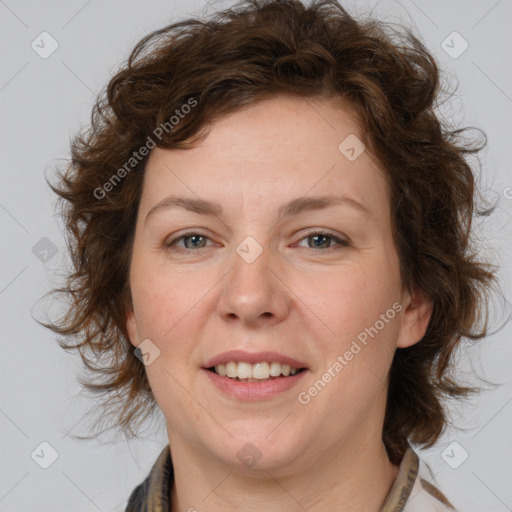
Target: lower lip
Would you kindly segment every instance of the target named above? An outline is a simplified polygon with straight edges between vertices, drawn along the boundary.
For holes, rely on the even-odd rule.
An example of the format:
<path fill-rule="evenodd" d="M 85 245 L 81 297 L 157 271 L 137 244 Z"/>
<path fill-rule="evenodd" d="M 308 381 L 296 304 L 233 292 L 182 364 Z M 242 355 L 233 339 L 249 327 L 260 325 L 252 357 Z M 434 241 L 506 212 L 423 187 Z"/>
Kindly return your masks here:
<path fill-rule="evenodd" d="M 240 400 L 260 400 L 272 397 L 295 386 L 307 371 L 306 369 L 292 376 L 278 378 L 263 382 L 245 382 L 236 380 L 221 376 L 207 369 L 202 369 L 206 373 L 208 377 L 217 387 L 221 391 L 225 394 Z"/>

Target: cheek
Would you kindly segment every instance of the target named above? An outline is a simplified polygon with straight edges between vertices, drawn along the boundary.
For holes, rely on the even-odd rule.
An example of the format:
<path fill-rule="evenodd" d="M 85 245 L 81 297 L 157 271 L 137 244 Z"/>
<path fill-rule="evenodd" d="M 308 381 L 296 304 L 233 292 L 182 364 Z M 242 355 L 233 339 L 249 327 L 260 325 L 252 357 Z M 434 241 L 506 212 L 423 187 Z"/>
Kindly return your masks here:
<path fill-rule="evenodd" d="M 320 279 L 308 280 L 303 283 L 302 289 L 307 291 L 304 300 L 326 325 L 337 338 L 353 337 L 366 328 L 374 324 L 393 304 L 399 296 L 399 288 L 389 269 L 378 271 L 375 266 L 358 266 L 354 265 Z"/>
<path fill-rule="evenodd" d="M 321 320 L 316 322 L 327 334 L 316 339 L 317 349 L 321 352 L 325 371 L 330 368 L 336 377 L 330 392 L 326 396 L 345 407 L 354 400 L 364 403 L 379 391 L 386 378 L 394 354 L 399 325 L 399 315 L 392 305 L 398 306 L 400 284 L 392 265 L 378 264 L 374 261 L 367 265 L 350 265 L 331 276 L 309 282 L 303 289 L 309 290 L 308 295 L 311 309 Z M 322 327 L 328 325 L 328 330 Z"/>
<path fill-rule="evenodd" d="M 323 365 L 319 369 L 322 374 L 329 373 L 326 377 L 332 384 L 327 384 L 327 390 L 318 402 L 335 411 L 344 410 L 362 413 L 382 391 L 392 362 L 399 326 L 399 314 L 396 310 L 399 298 L 397 281 L 394 274 L 386 274 L 380 266 L 380 271 L 372 270 L 372 266 L 358 267 L 354 266 L 345 272 L 337 274 L 337 278 L 323 279 L 310 284 L 309 300 L 315 305 L 310 307 L 320 319 L 317 324 L 328 325 L 327 336 L 316 339 L 316 350 L 322 354 Z"/>
<path fill-rule="evenodd" d="M 141 337 L 157 340 L 161 339 L 164 334 L 172 325 L 171 313 L 173 301 L 169 295 L 168 291 L 164 292 L 165 288 L 162 284 L 149 279 L 144 282 L 136 282 L 132 283 L 132 293 L 134 310 L 139 333 Z"/>
<path fill-rule="evenodd" d="M 159 340 L 163 340 L 180 320 L 190 312 L 204 293 L 204 286 L 202 279 L 191 279 L 163 265 L 159 265 L 142 257 L 132 261 L 131 287 L 133 304 L 140 335 Z"/>

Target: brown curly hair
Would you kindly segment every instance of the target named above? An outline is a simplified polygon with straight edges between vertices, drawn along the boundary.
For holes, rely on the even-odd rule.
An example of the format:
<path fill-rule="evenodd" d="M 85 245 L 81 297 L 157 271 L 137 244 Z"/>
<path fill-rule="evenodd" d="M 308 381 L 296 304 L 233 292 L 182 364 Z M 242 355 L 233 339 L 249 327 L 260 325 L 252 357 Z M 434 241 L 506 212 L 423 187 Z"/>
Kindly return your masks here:
<path fill-rule="evenodd" d="M 90 391 L 103 395 L 102 407 L 128 436 L 156 409 L 143 363 L 136 357 L 126 331 L 126 314 L 132 308 L 128 275 L 135 224 L 148 151 L 139 150 L 146 147 L 189 149 L 206 134 L 206 127 L 220 117 L 278 94 L 312 97 L 342 98 L 351 106 L 363 131 L 366 147 L 385 171 L 389 183 L 394 234 L 404 287 L 423 290 L 433 302 L 433 313 L 424 339 L 410 347 L 396 350 L 391 370 L 383 437 L 391 462 L 399 463 L 409 441 L 427 447 L 435 444 L 449 421 L 441 400 L 449 396 L 462 397 L 476 389 L 459 386 L 451 375 L 454 350 L 464 338 L 476 340 L 486 335 L 488 294 L 495 277 L 492 267 L 478 260 L 472 246 L 471 223 L 476 211 L 476 178 L 465 156 L 478 152 L 486 144 L 462 140 L 462 130 L 452 129 L 435 113 L 442 90 L 438 65 L 422 43 L 408 28 L 395 28 L 371 18 L 356 20 L 334 1 L 317 0 L 307 7 L 297 0 L 247 0 L 206 20 L 190 19 L 167 26 L 144 37 L 96 100 L 89 127 L 72 141 L 71 161 L 52 188 L 62 198 L 73 270 L 61 289 L 70 301 L 66 314 L 48 327 L 65 336 L 58 341 L 65 350 L 78 349 L 89 374 L 79 382 Z M 174 115 L 180 122 L 169 122 Z"/>

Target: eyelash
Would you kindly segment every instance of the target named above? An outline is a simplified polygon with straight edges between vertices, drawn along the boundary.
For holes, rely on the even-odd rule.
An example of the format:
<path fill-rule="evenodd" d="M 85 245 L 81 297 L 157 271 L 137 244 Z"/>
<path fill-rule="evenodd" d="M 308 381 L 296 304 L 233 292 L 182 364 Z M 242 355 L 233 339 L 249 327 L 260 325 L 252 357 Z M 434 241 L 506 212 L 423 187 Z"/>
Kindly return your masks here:
<path fill-rule="evenodd" d="M 323 236 L 331 239 L 337 243 L 339 247 L 331 246 L 324 249 L 306 248 L 318 252 L 318 251 L 325 252 L 331 252 L 331 250 L 340 250 L 338 249 L 349 247 L 350 243 L 347 241 L 342 239 L 327 231 L 313 231 L 300 239 L 300 241 L 316 236 Z M 165 247 L 169 248 L 176 245 L 177 242 L 183 239 L 190 238 L 193 236 L 200 236 L 210 241 L 210 238 L 197 231 L 188 231 L 175 238 L 165 242 Z M 207 247 L 201 247 L 197 249 L 191 249 L 183 247 L 179 247 L 178 250 L 187 252 L 192 251 L 199 251 Z"/>

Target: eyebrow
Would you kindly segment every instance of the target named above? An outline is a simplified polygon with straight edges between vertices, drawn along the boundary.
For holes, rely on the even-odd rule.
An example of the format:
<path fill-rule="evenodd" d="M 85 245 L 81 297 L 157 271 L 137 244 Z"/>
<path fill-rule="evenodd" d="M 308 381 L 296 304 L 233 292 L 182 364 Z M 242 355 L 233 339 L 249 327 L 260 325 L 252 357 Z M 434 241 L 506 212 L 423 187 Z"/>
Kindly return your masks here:
<path fill-rule="evenodd" d="M 294 199 L 282 205 L 278 210 L 278 216 L 279 220 L 291 216 L 310 211 L 323 209 L 329 207 L 340 205 L 350 206 L 355 209 L 367 214 L 372 214 L 364 205 L 352 198 L 345 196 L 325 195 L 321 196 L 302 197 Z M 181 207 L 189 211 L 203 215 L 207 215 L 219 217 L 222 215 L 223 209 L 219 203 L 208 201 L 203 199 L 188 197 L 179 197 L 171 196 L 163 199 L 150 209 L 146 216 L 146 222 L 151 215 L 158 211 L 177 207 Z"/>

